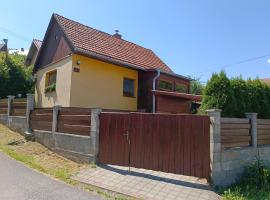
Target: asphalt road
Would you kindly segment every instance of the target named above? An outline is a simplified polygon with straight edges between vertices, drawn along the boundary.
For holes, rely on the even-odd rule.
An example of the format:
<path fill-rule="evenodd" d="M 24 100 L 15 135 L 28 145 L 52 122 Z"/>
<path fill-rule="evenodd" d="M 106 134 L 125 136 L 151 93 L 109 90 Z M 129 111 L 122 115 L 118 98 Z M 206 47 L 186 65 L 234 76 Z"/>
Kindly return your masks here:
<path fill-rule="evenodd" d="M 83 191 L 71 186 L 53 179 L 35 171 L 8 157 L 0 152 L 0 200 L 93 200 L 102 199 L 102 198 L 90 193 Z"/>

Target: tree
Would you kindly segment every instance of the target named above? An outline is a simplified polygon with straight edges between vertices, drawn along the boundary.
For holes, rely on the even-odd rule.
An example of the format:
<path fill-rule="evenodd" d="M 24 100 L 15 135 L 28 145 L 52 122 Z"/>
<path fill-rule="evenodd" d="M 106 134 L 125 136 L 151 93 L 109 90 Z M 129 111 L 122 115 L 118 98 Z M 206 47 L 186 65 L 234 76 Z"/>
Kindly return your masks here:
<path fill-rule="evenodd" d="M 225 73 L 223 71 L 218 74 L 213 74 L 211 78 L 208 82 L 204 91 L 202 105 L 200 109 L 205 112 L 206 109 L 217 108 L 222 110 L 222 116 L 227 117 L 245 117 L 245 112 L 254 112 L 258 113 L 258 117 L 263 118 L 270 118 L 270 86 L 263 83 L 258 79 L 252 80 L 251 79 L 245 80 L 241 77 L 231 78 L 233 79 L 228 79 Z"/>
<path fill-rule="evenodd" d="M 28 93 L 33 91 L 34 79 L 33 81 L 32 74 L 32 67 L 27 67 L 27 69 L 24 65 L 25 59 L 26 57 L 22 55 L 18 55 L 16 54 L 12 55 L 8 55 L 8 58 L 4 53 L 0 53 L 0 98 L 5 98 L 9 95 L 16 95 L 20 94 L 24 96 Z"/>
<path fill-rule="evenodd" d="M 214 73 L 209 81 L 208 81 L 203 94 L 203 99 L 201 108 L 204 112 L 206 109 L 213 108 L 222 109 L 222 113 L 225 115 L 230 116 L 230 108 L 233 107 L 234 103 L 233 102 L 231 86 L 230 81 L 227 77 L 224 71 L 222 71 L 218 74 Z"/>
<path fill-rule="evenodd" d="M 193 94 L 198 95 L 202 95 L 203 93 L 204 87 L 205 87 L 201 81 L 200 82 L 200 78 L 193 78 L 193 81 L 191 81 L 191 89 L 190 93 Z"/>

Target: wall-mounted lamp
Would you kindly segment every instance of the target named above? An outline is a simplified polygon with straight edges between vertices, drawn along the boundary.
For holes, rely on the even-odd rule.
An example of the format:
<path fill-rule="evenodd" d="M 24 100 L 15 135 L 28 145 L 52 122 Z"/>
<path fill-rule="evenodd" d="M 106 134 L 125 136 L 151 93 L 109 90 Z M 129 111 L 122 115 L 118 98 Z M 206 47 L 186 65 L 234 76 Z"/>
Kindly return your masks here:
<path fill-rule="evenodd" d="M 81 64 L 80 60 L 77 60 L 77 65 L 80 65 Z"/>

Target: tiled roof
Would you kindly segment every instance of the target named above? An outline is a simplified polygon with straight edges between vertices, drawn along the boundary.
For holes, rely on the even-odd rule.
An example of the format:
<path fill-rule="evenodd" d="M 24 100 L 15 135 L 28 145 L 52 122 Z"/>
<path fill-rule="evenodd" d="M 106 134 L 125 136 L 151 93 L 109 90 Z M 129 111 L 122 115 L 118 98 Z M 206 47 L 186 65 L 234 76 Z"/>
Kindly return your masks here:
<path fill-rule="evenodd" d="M 0 44 L 0 51 L 4 51 L 5 45 L 6 44 Z"/>
<path fill-rule="evenodd" d="M 68 19 L 57 14 L 54 14 L 54 16 L 71 42 L 77 51 L 89 52 L 89 54 L 96 54 L 106 58 L 109 60 L 111 59 L 116 60 L 124 64 L 130 64 L 138 68 L 147 69 L 159 69 L 165 72 L 172 73 L 172 70 L 151 50 L 140 46 L 128 41 L 121 39 L 109 34 L 92 28 L 81 24 L 72 20 Z"/>
<path fill-rule="evenodd" d="M 202 100 L 202 96 L 200 95 L 196 95 L 184 93 L 174 92 L 165 91 L 157 90 L 153 90 L 152 92 L 157 95 L 162 95 L 175 97 L 185 99 L 197 101 L 201 101 Z"/>
<path fill-rule="evenodd" d="M 41 41 L 37 39 L 33 39 L 33 42 L 37 48 L 39 50 L 42 44 L 42 41 Z"/>
<path fill-rule="evenodd" d="M 270 78 L 263 78 L 265 79 L 260 79 L 261 81 L 267 84 L 270 84 Z"/>

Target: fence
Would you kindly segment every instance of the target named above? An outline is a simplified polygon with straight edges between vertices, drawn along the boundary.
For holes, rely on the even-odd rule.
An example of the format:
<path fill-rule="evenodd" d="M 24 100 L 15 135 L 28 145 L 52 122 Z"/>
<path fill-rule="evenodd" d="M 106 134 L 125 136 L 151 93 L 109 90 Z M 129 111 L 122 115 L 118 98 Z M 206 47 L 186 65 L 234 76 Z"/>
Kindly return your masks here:
<path fill-rule="evenodd" d="M 91 162 L 96 160 L 98 151 L 98 147 L 99 117 L 100 109 L 96 108 L 92 109 L 86 108 L 70 108 L 55 106 L 52 108 L 38 108 L 34 109 L 34 95 L 28 94 L 26 99 L 14 99 L 14 96 L 8 96 L 8 99 L 0 99 L 0 122 L 6 125 L 10 128 L 22 134 L 27 138 L 31 139 L 35 138 L 36 141 L 56 152 L 75 161 L 82 162 Z"/>
<path fill-rule="evenodd" d="M 53 109 L 51 108 L 38 108 L 40 109 L 35 109 L 31 111 L 30 118 L 30 125 L 31 129 L 43 130 L 48 131 L 52 131 L 52 127 L 53 113 Z"/>
<path fill-rule="evenodd" d="M 57 107 L 57 109 L 55 113 L 55 118 L 56 118 L 54 126 L 53 125 L 53 108 L 43 108 L 35 109 L 31 111 L 30 124 L 30 128 L 33 129 L 38 130 L 53 131 L 53 127 L 54 127 L 55 126 L 55 132 L 58 132 L 79 135 L 83 135 L 88 136 L 90 135 L 91 125 L 91 109 L 86 108 L 64 107 Z"/>
<path fill-rule="evenodd" d="M 209 125 L 210 121 L 208 116 L 192 115 L 153 114 L 147 113 L 105 113 L 100 114 L 99 162 L 109 164 L 113 164 L 161 171 L 200 177 L 209 178 L 210 143 L 209 132 Z"/>
<path fill-rule="evenodd" d="M 27 122 L 28 122 L 29 111 L 34 105 L 34 96 L 31 94 L 27 94 L 27 98 L 17 98 L 16 100 L 15 96 L 10 96 L 9 95 L 7 99 L 1 99 L 0 102 L 0 122 L 8 126 L 15 131 L 17 131 L 23 133 L 28 130 Z"/>
<path fill-rule="evenodd" d="M 66 133 L 81 135 L 88 135 L 90 134 L 91 122 L 91 110 L 86 108 L 74 108 L 70 107 L 68 108 L 60 108 L 58 115 L 57 131 L 59 132 Z"/>
<path fill-rule="evenodd" d="M 0 99 L 0 114 L 7 114 L 8 110 L 8 99 Z"/>
<path fill-rule="evenodd" d="M 221 147 L 223 148 L 244 147 L 248 147 L 253 145 L 253 144 L 261 146 L 270 144 L 270 120 L 268 119 L 256 119 L 255 124 L 254 123 L 252 127 L 252 120 L 248 118 L 221 118 L 220 122 L 221 124 Z M 257 135 L 252 135 L 252 129 L 256 134 Z"/>
<path fill-rule="evenodd" d="M 21 99 L 15 99 L 12 101 L 11 102 L 11 116 L 26 116 L 26 115 L 27 99 L 25 98 Z"/>
<path fill-rule="evenodd" d="M 77 157 L 90 161 L 95 161 L 99 152 L 100 162 L 109 163 L 121 162 L 126 165 L 202 177 L 207 177 L 207 168 L 210 158 L 211 176 L 214 185 L 228 185 L 234 182 L 240 175 L 246 166 L 253 162 L 255 157 L 259 155 L 261 159 L 268 162 L 270 167 L 270 119 L 257 119 L 256 113 L 246 114 L 247 118 L 242 119 L 234 118 L 220 118 L 221 111 L 217 110 L 209 111 L 211 122 L 209 137 L 209 120 L 207 116 L 154 114 L 140 113 L 118 113 L 110 114 L 102 113 L 99 120 L 100 109 L 55 107 L 51 108 L 34 109 L 34 100 L 33 95 L 29 95 L 26 104 L 25 100 L 17 100 L 12 97 L 0 100 L 0 121 L 6 121 L 9 127 L 24 127 L 20 130 L 26 130 L 33 133 L 37 141 L 56 151 L 65 152 L 70 156 Z M 17 117 L 21 115 L 27 117 Z"/>
<path fill-rule="evenodd" d="M 265 145 L 270 144 L 270 120 L 268 119 L 258 119 L 257 122 L 257 129 L 258 127 L 257 134 L 257 144 L 260 145 Z"/>
<path fill-rule="evenodd" d="M 262 119 L 257 119 L 257 113 L 246 113 L 246 118 L 242 119 L 234 118 L 221 118 L 221 110 L 209 110 L 208 112 L 211 121 L 210 142 L 211 143 L 210 148 L 211 159 L 210 163 L 212 180 L 215 185 L 226 186 L 231 184 L 238 180 L 246 167 L 255 162 L 258 157 L 262 160 L 265 165 L 270 166 L 270 146 L 266 144 L 270 144 L 270 120 Z"/>
<path fill-rule="evenodd" d="M 0 102 L 0 114 L 6 114 L 12 116 L 26 116 L 27 100 L 26 98 L 22 98 L 16 99 L 13 97 L 12 98 L 6 99 L 1 99 Z M 10 108 L 8 107 L 9 103 L 10 101 Z M 10 110 L 10 114 L 9 112 Z"/>
<path fill-rule="evenodd" d="M 221 143 L 222 147 L 226 148 L 229 147 L 241 147 L 250 146 L 251 144 L 251 126 L 250 121 L 249 119 L 229 118 L 221 118 Z"/>
<path fill-rule="evenodd" d="M 98 147 L 99 117 L 100 109 L 79 108 L 54 106 L 53 108 L 45 108 L 35 109 L 31 111 L 30 118 L 30 125 L 29 129 L 35 137 L 36 141 L 64 156 L 78 162 L 88 162 L 95 161 L 97 157 L 98 151 Z"/>

